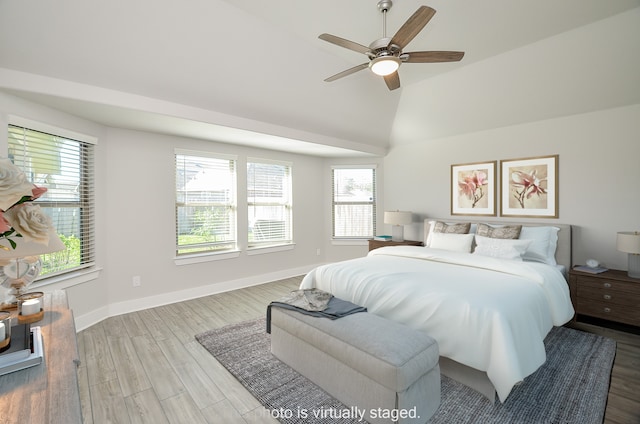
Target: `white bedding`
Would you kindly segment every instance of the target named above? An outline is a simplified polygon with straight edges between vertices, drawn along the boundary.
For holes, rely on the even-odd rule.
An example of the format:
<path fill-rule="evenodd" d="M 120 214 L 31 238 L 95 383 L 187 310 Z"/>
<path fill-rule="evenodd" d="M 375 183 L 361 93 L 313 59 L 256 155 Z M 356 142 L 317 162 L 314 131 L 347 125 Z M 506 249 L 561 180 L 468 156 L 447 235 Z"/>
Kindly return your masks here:
<path fill-rule="evenodd" d="M 338 297 L 367 307 L 370 312 L 424 331 L 438 342 L 441 355 L 487 373 L 501 401 L 505 400 L 515 384 L 534 372 L 546 359 L 543 340 L 552 327 L 562 325 L 569 321 L 574 314 L 566 281 L 557 267 L 539 263 L 514 261 L 415 246 L 393 246 L 372 250 L 367 257 L 320 266 L 306 275 L 301 284 L 301 288 L 318 288 L 329 292 Z"/>

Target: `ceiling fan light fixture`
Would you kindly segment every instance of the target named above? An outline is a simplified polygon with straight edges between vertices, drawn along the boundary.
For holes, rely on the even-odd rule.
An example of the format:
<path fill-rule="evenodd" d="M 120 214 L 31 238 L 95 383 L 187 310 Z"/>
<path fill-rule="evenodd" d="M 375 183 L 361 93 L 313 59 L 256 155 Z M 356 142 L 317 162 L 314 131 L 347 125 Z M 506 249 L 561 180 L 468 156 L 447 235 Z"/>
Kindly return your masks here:
<path fill-rule="evenodd" d="M 394 56 L 381 56 L 373 59 L 370 64 L 371 71 L 377 75 L 382 76 L 386 76 L 396 72 L 399 67 L 401 62 L 400 59 Z"/>

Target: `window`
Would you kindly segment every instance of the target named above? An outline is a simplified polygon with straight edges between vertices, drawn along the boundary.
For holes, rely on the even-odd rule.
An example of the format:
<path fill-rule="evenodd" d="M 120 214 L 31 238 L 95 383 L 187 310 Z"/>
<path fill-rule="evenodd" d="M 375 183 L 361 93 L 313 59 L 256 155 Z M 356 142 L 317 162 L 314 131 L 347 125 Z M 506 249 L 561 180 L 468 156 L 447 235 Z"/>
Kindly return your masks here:
<path fill-rule="evenodd" d="M 292 222 L 291 165 L 287 163 L 248 158 L 247 165 L 247 184 L 248 222 L 249 227 L 248 236 L 248 247 L 254 247 L 287 244 L 292 242 Z"/>
<path fill-rule="evenodd" d="M 345 238 L 372 238 L 375 234 L 376 226 L 376 171 L 374 166 L 365 166 L 361 167 L 333 167 L 332 172 L 332 212 L 333 234 L 334 239 Z"/>
<path fill-rule="evenodd" d="M 231 156 L 184 152 L 177 151 L 175 155 L 176 175 L 176 251 L 177 255 L 194 253 L 228 251 L 236 248 L 236 158 Z"/>
<path fill-rule="evenodd" d="M 41 277 L 51 276 L 93 266 L 95 259 L 94 220 L 94 143 L 78 140 L 9 124 L 8 145 L 9 159 L 26 173 L 28 179 L 38 186 L 47 188 L 47 192 L 36 200 L 45 213 L 50 216 L 60 238 L 67 247 L 64 251 L 41 255 L 42 266 Z"/>

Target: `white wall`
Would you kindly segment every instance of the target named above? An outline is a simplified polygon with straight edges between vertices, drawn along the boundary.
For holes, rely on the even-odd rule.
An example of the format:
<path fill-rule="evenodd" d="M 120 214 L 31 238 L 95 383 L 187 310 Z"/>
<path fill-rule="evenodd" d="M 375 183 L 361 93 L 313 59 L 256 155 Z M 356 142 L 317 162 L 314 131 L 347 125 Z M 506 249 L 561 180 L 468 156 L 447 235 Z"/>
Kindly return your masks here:
<path fill-rule="evenodd" d="M 326 251 L 334 248 L 325 235 L 326 192 L 331 186 L 326 180 L 326 162 L 321 158 L 130 130 L 104 127 L 4 93 L 0 93 L 0 124 L 6 124 L 11 114 L 97 137 L 96 168 L 97 266 L 100 271 L 96 279 L 66 288 L 70 304 L 75 313 L 77 327 L 81 329 L 108 316 L 157 305 L 301 274 L 325 261 Z M 245 250 L 236 258 L 186 265 L 175 265 L 175 214 L 174 151 L 176 147 L 201 151 L 233 154 L 238 156 L 239 211 L 246 207 L 246 192 L 242 188 L 246 177 L 242 171 L 247 157 L 252 157 L 290 161 L 293 165 L 294 232 L 295 246 L 290 250 L 248 256 Z M 142 287 L 133 288 L 132 276 L 141 276 Z M 239 241 L 246 239 L 246 230 L 239 221 Z M 6 132 L 0 135 L 0 147 L 6 152 Z"/>
<path fill-rule="evenodd" d="M 323 243 L 322 226 L 316 224 L 322 221 L 323 198 L 317 194 L 324 190 L 323 160 L 318 158 L 257 149 L 122 129 L 109 128 L 105 139 L 107 172 L 101 180 L 106 194 L 105 206 L 99 212 L 104 216 L 106 253 L 104 262 L 107 290 L 107 315 L 111 315 L 259 283 L 303 273 L 322 261 Z M 175 212 L 174 151 L 177 147 L 190 150 L 238 155 L 238 179 L 239 239 L 242 246 L 246 235 L 245 223 L 246 193 L 243 182 L 247 179 L 243 172 L 247 156 L 293 162 L 294 236 L 296 246 L 291 250 L 251 255 L 242 250 L 240 257 L 179 266 L 175 262 Z M 88 314 L 81 306 L 81 300 L 89 294 L 82 288 L 76 288 L 70 295 L 77 315 Z M 131 281 L 134 276 L 141 277 L 142 285 L 134 288 Z M 99 319 L 104 311 L 92 318 L 86 317 L 87 323 Z M 322 256 L 316 255 L 319 248 Z"/>
<path fill-rule="evenodd" d="M 103 212 L 107 215 L 107 234 L 110 302 L 119 302 L 142 296 L 147 296 L 258 275 L 278 272 L 320 262 L 316 252 L 321 247 L 321 227 L 315 224 L 322 208 L 322 198 L 313 194 L 321 192 L 323 185 L 323 162 L 318 158 L 175 137 L 110 128 L 107 137 L 107 161 L 108 165 L 107 204 Z M 176 148 L 238 155 L 238 179 L 239 241 L 246 247 L 246 213 L 241 212 L 246 209 L 245 170 L 247 156 L 293 162 L 294 235 L 296 246 L 290 251 L 251 256 L 243 252 L 239 258 L 189 265 L 176 266 L 174 262 L 175 250 L 175 213 L 174 150 Z M 142 277 L 142 288 L 132 288 L 132 278 L 135 274 Z"/>
<path fill-rule="evenodd" d="M 579 264 L 590 258 L 596 258 L 610 268 L 627 269 L 627 255 L 615 249 L 617 231 L 640 230 L 640 197 L 637 192 L 640 176 L 640 105 L 631 106 L 502 128 L 394 147 L 385 159 L 385 204 L 414 212 L 414 224 L 405 229 L 405 238 L 416 239 L 423 237 L 420 221 L 427 217 L 450 217 L 450 194 L 451 164 L 457 164 L 559 154 L 559 219 L 528 219 L 532 221 L 573 224 L 573 263 Z"/>

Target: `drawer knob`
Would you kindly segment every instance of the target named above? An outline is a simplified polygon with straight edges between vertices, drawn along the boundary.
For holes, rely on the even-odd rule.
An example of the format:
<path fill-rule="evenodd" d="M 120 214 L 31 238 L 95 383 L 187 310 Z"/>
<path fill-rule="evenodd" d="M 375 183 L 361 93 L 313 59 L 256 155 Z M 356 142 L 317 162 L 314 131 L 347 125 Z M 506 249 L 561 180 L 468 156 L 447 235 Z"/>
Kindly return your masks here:
<path fill-rule="evenodd" d="M 603 284 L 605 288 L 610 288 L 611 286 L 611 284 L 607 282 L 606 282 Z"/>
<path fill-rule="evenodd" d="M 611 309 L 606 307 L 603 309 L 605 313 L 610 313 L 611 311 Z"/>
<path fill-rule="evenodd" d="M 606 294 L 603 296 L 605 300 L 611 300 L 611 295 Z"/>

